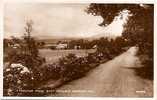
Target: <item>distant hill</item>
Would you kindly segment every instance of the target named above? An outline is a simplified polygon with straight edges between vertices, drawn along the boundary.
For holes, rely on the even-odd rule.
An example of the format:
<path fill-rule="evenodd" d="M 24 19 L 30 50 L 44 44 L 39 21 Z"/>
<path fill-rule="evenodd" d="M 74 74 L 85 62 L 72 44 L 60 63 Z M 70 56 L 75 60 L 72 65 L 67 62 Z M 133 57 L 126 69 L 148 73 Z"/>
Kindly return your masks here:
<path fill-rule="evenodd" d="M 38 42 L 42 42 L 42 41 L 46 43 L 47 44 L 55 44 L 60 41 L 64 42 L 62 41 L 67 42 L 68 42 L 72 40 L 77 40 L 82 38 L 75 38 L 61 37 L 55 37 L 47 36 L 49 37 L 45 36 L 43 37 L 35 37 L 35 38 Z"/>
<path fill-rule="evenodd" d="M 61 36 L 63 37 L 59 36 L 45 36 L 47 35 L 43 36 L 33 36 L 35 39 L 36 40 L 39 42 L 45 42 L 47 44 L 55 44 L 60 41 L 64 42 L 62 41 L 68 42 L 72 40 L 85 39 L 90 41 L 96 39 L 100 39 L 98 38 L 104 37 L 113 38 L 113 39 L 117 37 L 117 36 L 112 35 L 109 33 L 100 33 L 102 34 L 98 34 L 87 38 L 88 37 L 81 37 L 83 38 L 79 37 L 71 37 Z M 11 38 L 6 38 L 9 39 Z"/>

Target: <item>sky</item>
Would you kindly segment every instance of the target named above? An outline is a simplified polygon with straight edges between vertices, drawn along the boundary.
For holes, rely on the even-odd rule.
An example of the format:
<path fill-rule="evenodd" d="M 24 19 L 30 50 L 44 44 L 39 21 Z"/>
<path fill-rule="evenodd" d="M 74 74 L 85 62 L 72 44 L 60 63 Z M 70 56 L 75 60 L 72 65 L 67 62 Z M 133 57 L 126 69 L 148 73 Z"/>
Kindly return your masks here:
<path fill-rule="evenodd" d="M 25 31 L 24 30 L 25 24 L 27 20 L 33 20 L 33 30 L 31 34 L 33 36 L 41 37 L 41 38 L 53 36 L 60 37 L 79 37 L 84 38 L 98 36 L 109 36 L 113 35 L 116 36 L 120 36 L 123 30 L 123 24 L 127 22 L 126 21 L 128 17 L 128 12 L 126 11 L 121 12 L 109 26 L 105 27 L 105 28 L 98 25 L 99 24 L 103 21 L 102 17 L 100 16 L 94 16 L 90 14 L 87 14 L 84 10 L 90 5 L 88 4 L 63 4 L 33 3 L 6 3 L 4 7 L 4 33 L 5 31 L 4 37 L 16 36 L 19 37 L 23 35 Z M 122 20 L 119 16 L 123 16 Z"/>

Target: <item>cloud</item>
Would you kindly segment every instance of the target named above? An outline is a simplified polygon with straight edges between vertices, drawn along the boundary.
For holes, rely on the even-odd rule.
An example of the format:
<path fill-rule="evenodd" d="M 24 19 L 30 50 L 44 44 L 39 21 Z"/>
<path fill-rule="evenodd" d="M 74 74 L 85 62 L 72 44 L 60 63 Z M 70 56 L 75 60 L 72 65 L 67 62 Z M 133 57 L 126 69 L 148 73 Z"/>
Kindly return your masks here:
<path fill-rule="evenodd" d="M 34 23 L 33 25 L 34 29 L 32 35 L 37 36 L 53 36 L 72 37 L 89 37 L 101 34 L 105 35 L 109 35 L 105 33 L 109 33 L 111 35 L 120 35 L 123 29 L 122 25 L 124 21 L 119 19 L 115 20 L 112 24 L 105 28 L 103 27 L 98 26 L 98 24 L 102 22 L 103 20 L 101 16 L 93 16 L 88 14 L 83 10 L 89 5 L 87 4 L 49 4 L 43 3 L 45 4 L 37 3 L 24 3 L 26 4 L 18 3 L 9 3 L 5 5 L 5 18 L 4 23 L 5 35 L 3 36 L 7 37 L 12 35 L 19 36 L 23 35 L 25 22 L 28 19 L 32 19 Z"/>

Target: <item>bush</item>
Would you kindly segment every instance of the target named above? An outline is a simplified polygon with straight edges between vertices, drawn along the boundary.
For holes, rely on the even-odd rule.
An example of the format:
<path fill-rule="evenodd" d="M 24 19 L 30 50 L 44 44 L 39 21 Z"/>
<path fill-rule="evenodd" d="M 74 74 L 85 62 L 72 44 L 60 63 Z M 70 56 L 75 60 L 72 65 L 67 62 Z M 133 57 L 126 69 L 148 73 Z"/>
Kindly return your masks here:
<path fill-rule="evenodd" d="M 142 41 L 141 39 L 140 43 L 139 41 L 137 45 L 139 48 L 138 54 L 137 54 L 140 59 L 141 63 L 142 63 L 143 67 L 136 69 L 136 74 L 143 78 L 151 80 L 155 79 L 154 78 L 154 67 L 153 62 L 154 64 L 153 53 L 153 39 L 150 39 L 149 42 L 147 37 L 146 39 Z"/>
<path fill-rule="evenodd" d="M 28 68 L 20 64 L 11 64 L 11 66 L 5 69 L 4 70 L 4 75 L 3 82 L 5 83 L 4 86 L 4 95 L 7 96 L 12 96 L 21 95 L 21 92 L 20 94 L 19 90 L 26 89 L 29 87 L 33 87 L 33 84 L 31 84 L 33 76 L 29 70 L 28 69 Z"/>
<path fill-rule="evenodd" d="M 82 77 L 85 73 L 85 72 L 87 69 L 85 68 L 89 66 L 87 61 L 86 58 L 80 57 L 76 57 L 76 55 L 72 54 L 67 55 L 69 56 L 64 57 L 59 60 L 59 65 L 60 65 L 62 69 L 61 70 L 61 79 L 62 77 L 65 81 L 69 81 L 76 78 Z"/>
<path fill-rule="evenodd" d="M 9 66 L 5 68 L 3 72 L 4 72 L 3 82 L 5 83 L 4 86 L 4 95 L 7 96 L 27 96 L 25 95 L 29 96 L 34 94 L 33 93 L 25 92 L 20 91 L 22 90 L 31 90 L 35 89 L 40 85 L 39 83 L 43 81 L 44 77 L 42 71 L 38 69 L 39 70 L 33 70 L 25 66 L 20 63 L 13 63 Z"/>
<path fill-rule="evenodd" d="M 148 57 L 148 55 L 139 55 L 139 57 L 143 66 L 143 67 L 136 69 L 135 70 L 137 75 L 141 77 L 146 79 L 153 80 L 154 76 L 153 78 L 154 74 L 154 70 L 153 63 L 153 58 Z"/>
<path fill-rule="evenodd" d="M 41 67 L 40 70 L 43 75 L 42 79 L 43 77 L 42 81 L 48 81 L 50 79 L 54 79 L 55 80 L 60 78 L 60 74 L 61 68 L 59 65 L 60 64 L 54 63 L 52 64 L 46 64 Z"/>

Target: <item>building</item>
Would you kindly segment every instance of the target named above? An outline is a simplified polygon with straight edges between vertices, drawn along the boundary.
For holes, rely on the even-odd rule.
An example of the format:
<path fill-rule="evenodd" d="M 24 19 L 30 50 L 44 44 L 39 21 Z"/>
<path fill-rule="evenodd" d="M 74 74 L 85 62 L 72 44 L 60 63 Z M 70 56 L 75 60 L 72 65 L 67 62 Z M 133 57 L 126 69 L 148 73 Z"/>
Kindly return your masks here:
<path fill-rule="evenodd" d="M 67 49 L 68 48 L 68 44 L 66 43 L 59 43 L 56 47 L 56 49 Z"/>

